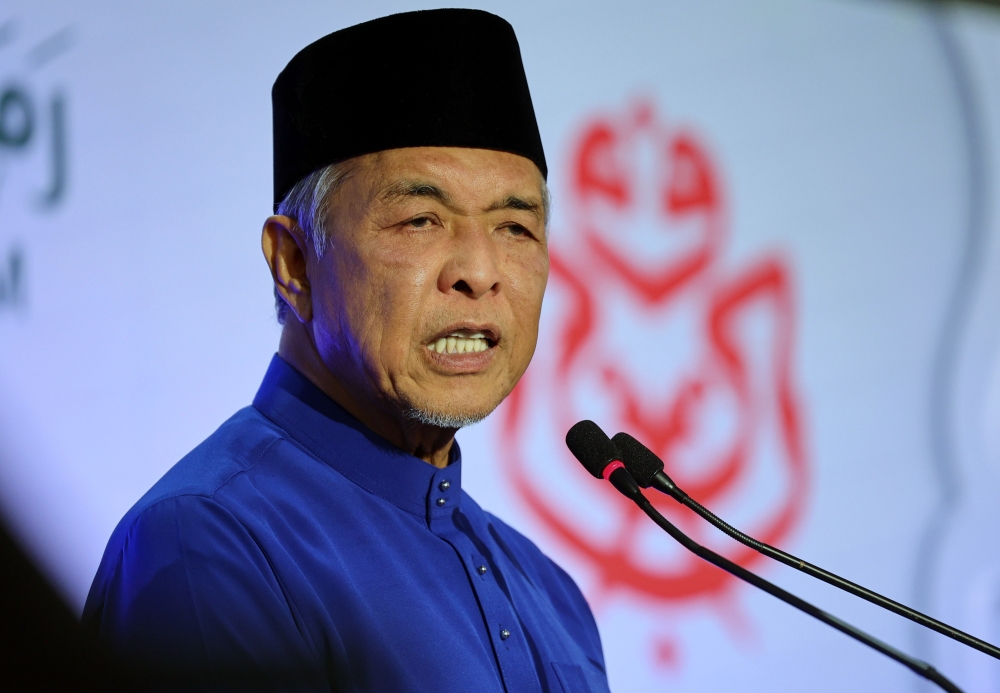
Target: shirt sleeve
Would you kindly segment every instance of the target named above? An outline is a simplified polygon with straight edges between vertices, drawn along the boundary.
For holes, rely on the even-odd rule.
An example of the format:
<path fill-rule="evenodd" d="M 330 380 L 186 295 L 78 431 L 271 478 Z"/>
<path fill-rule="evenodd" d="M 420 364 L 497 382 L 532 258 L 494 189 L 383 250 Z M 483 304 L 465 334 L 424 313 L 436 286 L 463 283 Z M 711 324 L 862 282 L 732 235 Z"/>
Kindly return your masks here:
<path fill-rule="evenodd" d="M 115 653 L 153 679 L 156 688 L 186 690 L 295 691 L 330 690 L 319 658 L 281 589 L 280 581 L 252 535 L 228 510 L 210 498 L 195 495 L 166 498 L 143 510 L 130 526 L 104 590 L 101 608 L 93 616 L 101 638 Z"/>

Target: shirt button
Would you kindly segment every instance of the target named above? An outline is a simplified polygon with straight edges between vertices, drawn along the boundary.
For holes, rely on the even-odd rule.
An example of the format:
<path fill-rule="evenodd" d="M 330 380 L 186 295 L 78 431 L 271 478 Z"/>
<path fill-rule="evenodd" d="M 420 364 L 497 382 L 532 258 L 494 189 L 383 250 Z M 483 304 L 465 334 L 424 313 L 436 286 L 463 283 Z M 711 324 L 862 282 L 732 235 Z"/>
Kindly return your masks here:
<path fill-rule="evenodd" d="M 485 565 L 481 565 L 477 568 L 477 572 L 481 575 L 485 574 L 487 572 L 487 568 Z"/>
<path fill-rule="evenodd" d="M 504 640 L 508 639 L 510 635 L 510 631 L 506 629 L 502 629 L 500 632 L 500 636 L 502 640 Z"/>
<path fill-rule="evenodd" d="M 446 501 L 444 498 L 439 498 L 436 502 L 436 504 L 440 507 L 445 505 Z"/>
<path fill-rule="evenodd" d="M 450 481 L 446 480 L 442 480 L 439 485 L 439 488 L 442 492 L 448 490 L 450 487 Z"/>

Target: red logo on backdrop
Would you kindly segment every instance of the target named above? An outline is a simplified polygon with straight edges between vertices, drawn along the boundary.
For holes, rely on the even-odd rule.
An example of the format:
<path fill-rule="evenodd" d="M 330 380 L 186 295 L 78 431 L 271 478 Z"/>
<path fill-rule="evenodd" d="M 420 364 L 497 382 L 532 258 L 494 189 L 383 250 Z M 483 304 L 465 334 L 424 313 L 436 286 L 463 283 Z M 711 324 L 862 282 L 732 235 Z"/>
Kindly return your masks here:
<path fill-rule="evenodd" d="M 610 434 L 623 429 L 642 441 L 665 461 L 667 472 L 691 495 L 763 542 L 781 545 L 802 514 L 808 476 L 793 375 L 795 313 L 788 262 L 778 254 L 752 254 L 728 234 L 724 182 L 704 142 L 692 130 L 665 121 L 646 103 L 587 121 L 570 149 L 570 194 L 556 200 L 566 211 L 570 226 L 552 238 L 550 282 L 536 359 L 503 408 L 504 457 L 514 491 L 550 533 L 592 567 L 601 590 L 625 590 L 641 598 L 670 603 L 723 596 L 736 579 L 648 533 L 658 531 L 642 513 L 609 486 L 586 475 L 564 447 L 561 437 L 577 419 L 593 418 Z M 747 548 L 719 540 L 670 499 L 648 492 L 655 504 L 692 534 L 746 567 L 762 558 Z"/>

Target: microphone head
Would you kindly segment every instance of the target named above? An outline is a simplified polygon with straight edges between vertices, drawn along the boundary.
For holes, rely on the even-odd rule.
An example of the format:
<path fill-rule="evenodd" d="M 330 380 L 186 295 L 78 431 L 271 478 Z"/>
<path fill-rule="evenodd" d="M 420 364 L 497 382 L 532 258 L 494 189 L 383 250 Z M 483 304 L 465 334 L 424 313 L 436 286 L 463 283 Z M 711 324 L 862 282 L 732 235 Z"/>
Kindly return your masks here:
<path fill-rule="evenodd" d="M 620 460 L 620 454 L 615 445 L 598 425 L 588 420 L 584 420 L 577 423 L 567 432 L 566 439 L 567 447 L 586 469 L 595 477 L 600 479 L 605 469 L 611 462 Z"/>
<path fill-rule="evenodd" d="M 620 459 L 626 469 L 641 487 L 646 488 L 651 486 L 654 476 L 664 468 L 664 463 L 651 451 L 628 433 L 620 432 L 613 437 L 613 443 L 622 455 Z"/>

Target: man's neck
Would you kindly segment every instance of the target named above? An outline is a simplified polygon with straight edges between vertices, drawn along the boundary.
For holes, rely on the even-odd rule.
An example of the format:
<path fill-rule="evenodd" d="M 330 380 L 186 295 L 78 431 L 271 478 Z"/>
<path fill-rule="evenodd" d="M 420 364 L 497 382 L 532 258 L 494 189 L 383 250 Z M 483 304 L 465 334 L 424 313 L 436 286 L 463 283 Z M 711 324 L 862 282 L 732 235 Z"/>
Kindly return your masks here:
<path fill-rule="evenodd" d="M 456 429 L 446 429 L 427 425 L 394 411 L 384 400 L 380 402 L 377 397 L 365 398 L 361 387 L 349 388 L 337 378 L 320 356 L 311 335 L 302 323 L 291 317 L 283 328 L 277 354 L 333 400 L 374 432 L 398 448 L 438 468 L 442 468 L 448 465 Z"/>

